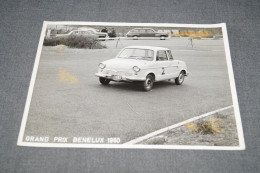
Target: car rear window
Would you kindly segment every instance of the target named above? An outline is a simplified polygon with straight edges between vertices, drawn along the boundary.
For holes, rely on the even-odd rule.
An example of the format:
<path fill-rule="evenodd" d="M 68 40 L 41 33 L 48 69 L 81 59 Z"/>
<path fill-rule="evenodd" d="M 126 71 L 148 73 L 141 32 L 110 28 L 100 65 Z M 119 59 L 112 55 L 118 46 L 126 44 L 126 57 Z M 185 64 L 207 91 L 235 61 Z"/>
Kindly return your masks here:
<path fill-rule="evenodd" d="M 151 29 L 147 29 L 146 32 L 151 33 L 155 32 Z"/>
<path fill-rule="evenodd" d="M 169 58 L 169 60 L 174 60 L 174 59 L 170 50 L 167 51 Z"/>
<path fill-rule="evenodd" d="M 135 29 L 130 31 L 131 33 L 135 32 L 139 32 L 137 31 L 139 30 Z"/>
<path fill-rule="evenodd" d="M 167 61 L 168 60 L 167 56 L 166 51 L 165 51 L 159 50 L 161 51 L 157 51 L 157 55 L 156 60 L 159 61 Z"/>

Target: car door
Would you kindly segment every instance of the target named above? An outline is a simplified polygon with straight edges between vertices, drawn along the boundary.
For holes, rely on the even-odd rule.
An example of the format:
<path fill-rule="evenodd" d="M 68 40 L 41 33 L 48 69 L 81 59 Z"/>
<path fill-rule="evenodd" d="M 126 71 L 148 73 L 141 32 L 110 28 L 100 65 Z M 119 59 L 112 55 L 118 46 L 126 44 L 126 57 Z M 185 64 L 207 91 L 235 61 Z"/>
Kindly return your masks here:
<path fill-rule="evenodd" d="M 140 30 L 139 29 L 136 29 L 134 30 L 133 31 L 131 34 L 134 36 L 137 35 L 135 36 L 140 36 Z"/>
<path fill-rule="evenodd" d="M 140 29 L 139 31 L 140 37 L 147 37 L 145 29 Z"/>
<path fill-rule="evenodd" d="M 150 29 L 146 29 L 146 33 L 147 37 L 155 37 L 155 33 L 154 30 Z"/>
<path fill-rule="evenodd" d="M 168 53 L 164 50 L 161 50 L 157 51 L 155 66 L 156 68 L 156 81 L 159 81 L 168 79 L 169 73 L 169 69 L 168 71 L 167 66 L 169 66 L 169 62 L 167 54 Z"/>
<path fill-rule="evenodd" d="M 167 67 L 168 78 L 173 78 L 178 77 L 179 73 L 179 69 L 178 60 L 174 60 L 173 56 L 170 50 L 167 50 L 167 55 L 169 58 L 168 64 Z"/>

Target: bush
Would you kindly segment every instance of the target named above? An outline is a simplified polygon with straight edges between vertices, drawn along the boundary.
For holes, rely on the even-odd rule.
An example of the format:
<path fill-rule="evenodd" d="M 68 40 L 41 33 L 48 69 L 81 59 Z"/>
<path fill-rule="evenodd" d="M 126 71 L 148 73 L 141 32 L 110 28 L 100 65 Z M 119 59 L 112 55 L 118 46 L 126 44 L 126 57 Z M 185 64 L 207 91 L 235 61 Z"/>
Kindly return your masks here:
<path fill-rule="evenodd" d="M 185 124 L 187 128 L 193 132 L 204 134 L 221 133 L 221 124 L 220 119 L 212 117 L 202 120 L 199 121 L 195 123 L 190 123 L 192 122 Z"/>
<path fill-rule="evenodd" d="M 44 41 L 43 45 L 46 46 L 51 46 L 62 45 L 60 44 L 65 45 L 71 48 L 82 48 L 95 49 L 99 49 L 106 48 L 106 46 L 100 43 L 101 42 L 97 39 L 92 37 L 81 36 L 71 35 L 73 36 L 63 37 L 59 37 L 45 38 Z"/>

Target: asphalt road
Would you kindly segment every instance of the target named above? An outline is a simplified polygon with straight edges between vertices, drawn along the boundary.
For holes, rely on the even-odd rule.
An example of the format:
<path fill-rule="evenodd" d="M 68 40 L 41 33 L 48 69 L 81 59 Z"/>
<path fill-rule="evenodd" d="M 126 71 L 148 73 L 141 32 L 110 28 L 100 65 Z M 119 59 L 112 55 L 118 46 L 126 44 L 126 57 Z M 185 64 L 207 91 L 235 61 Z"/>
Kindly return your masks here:
<path fill-rule="evenodd" d="M 108 49 L 93 50 L 75 49 L 70 49 L 63 46 L 49 47 L 43 47 L 30 109 L 24 137 L 29 136 L 47 136 L 52 137 L 56 136 L 65 137 L 69 137 L 69 142 L 71 142 L 73 137 L 119 137 L 123 143 L 165 127 L 216 109 L 232 105 L 231 94 L 224 51 L 223 40 L 194 40 L 194 49 L 189 45 L 187 39 L 179 38 L 173 38 L 166 40 L 125 40 L 115 41 L 109 40 L 101 43 L 108 45 Z M 172 82 L 163 82 L 155 83 L 152 91 L 148 92 L 141 91 L 140 86 L 133 84 L 112 82 L 107 86 L 101 85 L 95 75 L 98 63 L 105 60 L 113 58 L 119 51 L 123 47 L 129 45 L 149 45 L 166 47 L 172 50 L 175 58 L 186 62 L 190 73 L 189 77 L 185 79 L 184 84 L 179 86 Z"/>

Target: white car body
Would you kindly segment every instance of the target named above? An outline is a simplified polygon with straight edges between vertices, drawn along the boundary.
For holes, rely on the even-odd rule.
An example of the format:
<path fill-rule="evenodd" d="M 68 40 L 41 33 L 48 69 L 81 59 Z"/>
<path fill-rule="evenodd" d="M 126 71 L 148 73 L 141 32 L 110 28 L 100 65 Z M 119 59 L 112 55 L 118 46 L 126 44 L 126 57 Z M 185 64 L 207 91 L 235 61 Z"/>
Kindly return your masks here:
<path fill-rule="evenodd" d="M 172 79 L 177 79 L 183 72 L 183 81 L 185 76 L 189 75 L 188 74 L 186 63 L 182 61 L 173 59 L 170 49 L 165 48 L 161 47 L 143 46 L 129 46 L 121 50 L 117 56 L 113 59 L 108 60 L 101 63 L 97 74 L 96 72 L 96 76 L 105 79 L 109 82 L 110 81 L 124 81 L 128 82 L 139 81 L 146 81 L 148 75 L 152 76 L 154 82 Z M 131 51 L 136 51 L 133 49 L 138 49 L 138 51 L 145 51 L 147 56 L 148 50 L 151 55 L 145 59 L 141 59 L 137 57 L 132 59 L 124 58 L 120 57 L 122 52 Z M 180 84 L 183 82 L 182 80 Z M 100 82 L 103 84 L 105 83 Z"/>

